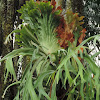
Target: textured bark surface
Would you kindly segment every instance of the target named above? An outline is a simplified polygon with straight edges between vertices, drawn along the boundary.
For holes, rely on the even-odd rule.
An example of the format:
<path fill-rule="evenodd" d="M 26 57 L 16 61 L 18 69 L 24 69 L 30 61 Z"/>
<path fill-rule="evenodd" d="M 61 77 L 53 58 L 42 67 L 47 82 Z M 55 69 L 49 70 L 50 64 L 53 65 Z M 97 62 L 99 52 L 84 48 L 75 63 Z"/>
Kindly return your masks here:
<path fill-rule="evenodd" d="M 1 38 L 1 42 L 0 40 L 1 43 L 0 48 L 1 46 L 1 51 L 0 49 L 1 55 L 2 57 L 6 55 L 8 52 L 12 51 L 13 47 L 12 46 L 12 41 L 10 42 L 6 45 L 4 45 L 4 42 L 8 34 L 13 30 L 14 22 L 14 17 L 15 19 L 14 12 L 14 0 L 7 0 L 9 1 L 5 0 L 1 0 L 1 6 L 2 4 L 1 9 L 1 13 L 2 17 L 0 18 L 1 20 L 1 31 L 0 29 L 1 34 L 0 32 Z M 0 68 L 0 90 L 1 88 L 0 93 L 0 99 L 2 100 L 1 97 L 3 93 L 3 91 L 5 87 L 4 82 L 3 84 L 4 78 L 4 62 L 2 62 Z"/>
<path fill-rule="evenodd" d="M 8 44 L 4 45 L 4 42 L 8 34 L 14 29 L 14 25 L 15 21 L 17 21 L 16 26 L 17 26 L 22 22 L 19 18 L 20 14 L 17 13 L 17 10 L 21 8 L 20 7 L 24 4 L 26 0 L 0 0 L 0 5 L 2 5 L 0 8 L 0 15 L 1 13 L 0 20 L 0 56 L 2 56 L 2 57 L 6 55 L 6 54 L 10 52 L 14 49 L 15 49 L 19 48 L 18 47 L 17 43 L 14 44 L 14 48 L 13 47 L 13 41 L 9 42 Z M 13 99 L 16 94 L 16 90 L 15 88 L 17 87 L 13 87 L 9 89 L 6 95 L 5 99 L 2 99 L 1 97 L 3 93 L 3 92 L 6 87 L 4 84 L 4 68 L 5 66 L 4 61 L 0 66 L 0 100 L 13 100 Z M 17 73 L 17 68 L 16 63 L 14 63 L 14 66 Z M 13 60 L 15 61 L 13 62 L 17 62 L 17 59 L 19 58 L 17 58 Z M 6 84 L 9 85 L 9 83 Z"/>
<path fill-rule="evenodd" d="M 1 57 L 2 49 L 2 26 L 1 15 L 0 17 L 0 55 Z M 0 12 L 1 14 L 1 10 Z"/>
<path fill-rule="evenodd" d="M 77 12 L 81 15 L 83 14 L 83 0 L 71 0 L 72 8 L 72 9 L 74 13 Z"/>

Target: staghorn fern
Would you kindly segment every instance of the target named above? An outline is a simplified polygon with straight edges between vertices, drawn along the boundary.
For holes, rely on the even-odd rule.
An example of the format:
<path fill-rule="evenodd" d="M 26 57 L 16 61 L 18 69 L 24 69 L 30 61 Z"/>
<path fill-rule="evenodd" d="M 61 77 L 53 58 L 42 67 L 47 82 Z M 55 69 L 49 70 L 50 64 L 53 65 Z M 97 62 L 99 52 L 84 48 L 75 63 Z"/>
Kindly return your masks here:
<path fill-rule="evenodd" d="M 27 5 L 25 5 L 19 10 L 17 11 L 20 13 L 22 13 L 21 18 L 22 19 L 27 23 L 28 23 L 30 28 L 31 28 L 33 32 L 32 34 L 35 34 L 40 46 L 41 46 L 46 54 L 49 54 L 57 52 L 57 50 L 61 49 L 60 48 L 59 44 L 57 43 L 58 41 L 56 37 L 56 34 L 54 30 L 57 26 L 59 23 L 60 16 L 56 16 L 60 13 L 60 11 L 56 12 L 58 11 L 52 12 L 53 6 L 50 6 L 50 2 L 44 3 L 46 2 L 41 2 L 40 4 L 34 3 L 32 2 L 34 1 L 29 1 L 31 2 L 27 2 Z"/>
<path fill-rule="evenodd" d="M 5 60 L 6 62 L 6 67 L 7 71 L 5 79 L 5 83 L 9 72 L 14 78 L 14 80 L 17 80 L 17 81 L 9 85 L 5 90 L 3 95 L 3 99 L 8 88 L 11 86 L 18 84 L 18 91 L 14 100 L 55 100 L 59 99 L 65 100 L 63 99 L 71 100 L 76 99 L 83 100 L 87 100 L 94 99 L 99 100 L 100 98 L 100 69 L 95 63 L 93 60 L 93 57 L 97 56 L 100 52 L 96 53 L 92 58 L 88 56 L 86 50 L 89 47 L 85 47 L 84 44 L 89 41 L 94 39 L 94 44 L 99 39 L 100 35 L 93 36 L 83 41 L 82 40 L 84 37 L 85 31 L 80 34 L 80 32 L 83 28 L 79 25 L 75 25 L 82 28 L 80 29 L 77 28 L 78 32 L 72 33 L 70 34 L 73 34 L 72 39 L 73 37 L 73 41 L 77 36 L 76 40 L 71 43 L 70 42 L 70 38 L 68 43 L 67 48 L 61 47 L 58 41 L 64 38 L 59 38 L 57 35 L 60 33 L 56 31 L 57 29 L 61 24 L 61 19 L 64 18 L 63 20 L 67 22 L 61 13 L 61 9 L 55 8 L 55 0 L 50 4 L 50 2 L 45 2 L 35 3 L 33 0 L 27 1 L 25 5 L 21 7 L 21 9 L 17 12 L 21 13 L 21 19 L 23 19 L 25 24 L 26 23 L 28 24 L 24 25 L 22 24 L 20 29 L 15 30 L 8 36 L 7 41 L 9 40 L 11 34 L 15 32 L 15 33 L 19 31 L 20 35 L 16 35 L 16 41 L 18 41 L 21 48 L 14 50 L 1 59 L 0 62 Z M 20 81 L 19 82 L 16 78 L 15 72 L 13 67 L 12 58 L 13 58 L 20 55 L 29 57 L 30 60 L 26 66 Z M 66 92 L 61 95 L 61 99 L 57 93 L 60 88 L 60 87 L 64 89 L 65 91 Z M 66 31 L 66 33 L 70 31 L 71 31 L 71 24 L 70 27 L 68 31 L 66 28 L 62 27 L 64 29 L 59 31 L 61 32 Z M 95 77 L 91 77 L 91 74 L 95 75 L 93 76 Z M 61 81 L 62 85 L 60 86 L 59 85 Z M 82 17 L 76 17 L 79 18 L 84 18 Z M 67 35 L 69 34 L 66 34 L 62 33 L 62 34 Z M 20 57 L 18 62 L 21 60 Z M 96 93 L 96 97 L 95 99 L 95 95 Z"/>

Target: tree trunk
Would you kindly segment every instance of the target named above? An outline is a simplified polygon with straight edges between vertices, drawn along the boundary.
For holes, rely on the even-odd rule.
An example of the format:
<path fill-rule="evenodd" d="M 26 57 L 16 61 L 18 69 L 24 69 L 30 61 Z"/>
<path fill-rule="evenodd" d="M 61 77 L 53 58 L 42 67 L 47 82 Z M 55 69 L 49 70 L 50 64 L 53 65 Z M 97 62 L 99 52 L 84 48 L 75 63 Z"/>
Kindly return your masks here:
<path fill-rule="evenodd" d="M 21 8 L 20 7 L 24 4 L 26 0 L 1 0 L 0 3 L 0 5 L 2 5 L 0 9 L 0 13 L 2 17 L 0 17 L 0 56 L 2 56 L 3 57 L 14 49 L 17 49 L 18 47 L 17 43 L 14 44 L 15 45 L 13 49 L 13 42 L 14 41 L 9 42 L 8 44 L 4 45 L 4 42 L 8 34 L 11 33 L 11 32 L 14 28 L 14 24 L 15 20 L 17 21 L 17 25 L 15 26 L 17 26 L 22 22 L 19 18 L 20 14 L 17 13 L 17 10 Z M 2 97 L 3 92 L 6 87 L 4 84 L 4 69 L 5 65 L 4 62 L 0 65 L 0 100 L 2 100 L 1 95 Z M 9 89 L 7 95 L 8 99 L 6 98 L 8 100 L 13 100 L 13 99 L 16 94 L 16 92 L 15 87 L 13 87 Z M 17 64 L 15 63 L 14 66 L 16 71 L 17 73 L 17 66 L 15 66 Z M 16 62 L 18 58 L 13 60 L 15 61 L 14 62 Z M 10 84 L 8 83 L 7 83 L 8 85 Z"/>
<path fill-rule="evenodd" d="M 72 8 L 73 12 L 75 13 L 76 12 L 80 14 L 81 16 L 83 13 L 83 0 L 71 0 Z"/>
<path fill-rule="evenodd" d="M 7 53 L 12 51 L 13 47 L 13 41 L 10 42 L 6 45 L 4 45 L 4 42 L 8 34 L 13 30 L 15 17 L 14 14 L 15 16 L 14 12 L 15 8 L 14 10 L 14 0 L 1 0 L 1 6 L 2 4 L 1 8 L 1 12 L 0 12 L 2 17 L 0 18 L 1 20 L 0 27 L 1 25 L 0 30 L 0 34 L 1 38 L 0 41 L 1 39 L 0 43 L 1 45 L 0 46 L 1 48 L 0 49 L 1 55 L 2 57 L 6 55 Z M 1 75 L 0 80 L 0 100 L 2 100 L 1 97 L 3 93 L 3 91 L 5 87 L 3 80 L 4 82 L 4 69 L 5 65 L 4 62 L 2 62 L 0 68 L 0 77 Z"/>

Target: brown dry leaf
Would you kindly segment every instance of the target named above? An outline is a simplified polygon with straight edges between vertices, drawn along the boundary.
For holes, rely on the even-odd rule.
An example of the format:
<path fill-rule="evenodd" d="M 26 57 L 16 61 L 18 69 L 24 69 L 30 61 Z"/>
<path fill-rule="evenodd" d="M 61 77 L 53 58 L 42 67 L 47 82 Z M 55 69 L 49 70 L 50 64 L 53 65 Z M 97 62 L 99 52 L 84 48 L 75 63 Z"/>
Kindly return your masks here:
<path fill-rule="evenodd" d="M 85 32 L 86 34 L 86 29 L 85 28 L 80 32 L 82 33 L 78 40 L 79 43 L 81 43 L 86 35 Z"/>
<path fill-rule="evenodd" d="M 58 43 L 59 43 L 61 47 L 67 48 L 68 46 L 68 42 L 71 42 L 71 44 L 74 40 L 73 36 L 74 38 L 74 36 L 72 32 L 72 31 L 69 26 L 66 22 L 63 16 L 60 21 L 61 21 L 59 25 L 56 30 L 58 34 L 57 37 L 59 37 Z"/>
<path fill-rule="evenodd" d="M 82 48 L 80 48 L 83 54 L 84 49 Z M 78 51 L 78 55 L 80 52 L 81 51 Z"/>
<path fill-rule="evenodd" d="M 81 60 L 81 57 L 78 57 L 79 60 Z"/>

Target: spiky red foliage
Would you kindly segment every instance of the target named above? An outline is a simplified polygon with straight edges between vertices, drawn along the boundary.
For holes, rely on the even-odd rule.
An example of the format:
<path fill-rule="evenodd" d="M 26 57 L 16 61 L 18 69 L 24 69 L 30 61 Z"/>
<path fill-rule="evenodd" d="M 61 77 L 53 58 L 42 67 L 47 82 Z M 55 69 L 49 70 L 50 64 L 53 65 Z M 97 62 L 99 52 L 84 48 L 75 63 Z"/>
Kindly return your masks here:
<path fill-rule="evenodd" d="M 61 47 L 67 48 L 68 46 L 68 42 L 71 42 L 71 44 L 74 40 L 74 36 L 70 28 L 66 22 L 63 16 L 62 15 L 62 19 L 61 17 L 60 23 L 56 30 L 57 34 L 58 32 L 57 37 L 59 38 L 58 43 L 59 43 Z"/>
<path fill-rule="evenodd" d="M 78 40 L 79 44 L 82 43 L 82 42 L 84 39 L 86 35 L 85 32 L 86 34 L 86 29 L 84 28 L 81 32 L 81 34 Z M 82 48 L 80 48 L 83 54 L 84 49 Z M 80 51 L 77 52 L 80 53 Z"/>
<path fill-rule="evenodd" d="M 82 42 L 86 35 L 85 32 L 86 34 L 86 29 L 85 28 L 80 32 L 82 33 L 79 38 L 78 41 L 80 44 Z"/>
<path fill-rule="evenodd" d="M 65 48 L 65 50 L 68 46 L 69 41 L 71 43 L 73 43 L 75 37 L 78 38 L 78 44 L 77 45 L 81 43 L 83 40 L 85 36 L 86 29 L 82 29 L 84 28 L 81 26 L 84 22 L 82 22 L 82 21 L 84 17 L 84 16 L 79 17 L 78 14 L 79 13 L 73 13 L 73 12 L 68 10 L 66 13 L 66 14 L 65 18 L 62 14 L 62 17 L 60 21 L 60 23 L 56 30 L 57 34 L 58 39 L 59 38 L 58 42 L 60 45 L 60 46 Z M 80 35 L 75 35 L 78 34 Z"/>

